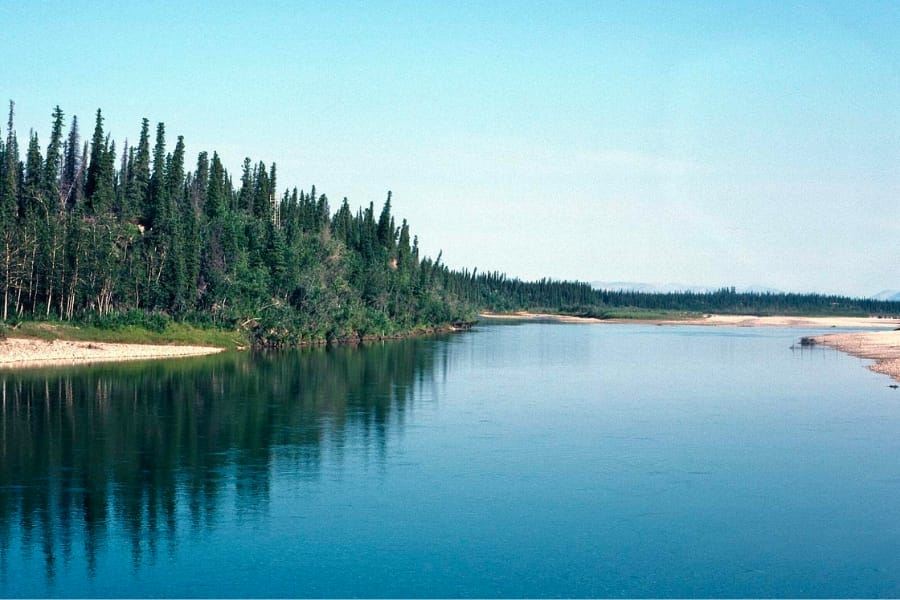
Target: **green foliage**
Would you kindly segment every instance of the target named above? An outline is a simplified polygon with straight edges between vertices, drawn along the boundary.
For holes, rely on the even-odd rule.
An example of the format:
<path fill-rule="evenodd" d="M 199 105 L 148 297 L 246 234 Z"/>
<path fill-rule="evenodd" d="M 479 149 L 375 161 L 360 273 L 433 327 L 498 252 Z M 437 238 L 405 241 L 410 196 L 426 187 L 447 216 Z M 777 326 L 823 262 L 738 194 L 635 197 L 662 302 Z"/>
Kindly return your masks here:
<path fill-rule="evenodd" d="M 141 328 L 153 332 L 160 333 L 164 332 L 171 322 L 171 318 L 160 312 L 148 312 L 136 309 L 130 309 L 122 312 L 112 313 L 103 316 L 95 315 L 87 322 L 92 326 L 103 329 L 118 330 L 129 327 Z"/>
<path fill-rule="evenodd" d="M 151 152 L 149 120 L 143 118 L 136 147 L 123 147 L 117 169 L 115 142 L 104 132 L 102 112 L 98 110 L 91 142 L 82 146 L 74 115 L 67 139 L 63 142 L 64 114 L 58 106 L 54 111 L 46 157 L 42 157 L 37 134 L 29 135 L 25 160 L 20 159 L 11 103 L 5 141 L 0 141 L 0 303 L 2 320 L 57 319 L 116 336 L 165 339 L 177 331 L 202 336 L 193 325 L 212 330 L 237 331 L 258 346 L 276 346 L 396 335 L 469 319 L 477 309 L 504 311 L 540 308 L 547 311 L 603 317 L 671 315 L 669 311 L 844 314 L 900 314 L 900 304 L 811 295 L 738 294 L 731 288 L 708 294 L 640 294 L 595 290 L 585 283 L 550 280 L 526 282 L 497 273 L 449 269 L 440 260 L 419 256 L 418 241 L 404 219 L 397 228 L 390 191 L 379 212 L 373 202 L 354 211 L 346 198 L 331 216 L 327 195 L 295 188 L 277 193 L 276 166 L 245 159 L 237 188 L 217 153 L 200 152 L 191 171 L 182 136 L 168 153 L 164 123 L 157 124 L 155 142 Z"/>
<path fill-rule="evenodd" d="M 138 323 L 120 323 L 112 328 L 102 321 L 97 324 L 85 323 L 78 324 L 56 321 L 23 321 L 11 326 L 4 326 L 8 332 L 14 330 L 17 336 L 33 337 L 48 340 L 100 341 L 115 343 L 181 344 L 213 346 L 225 348 L 246 347 L 250 342 L 245 333 L 232 329 L 217 328 L 184 322 L 169 321 L 164 329 L 157 331 L 149 329 Z"/>

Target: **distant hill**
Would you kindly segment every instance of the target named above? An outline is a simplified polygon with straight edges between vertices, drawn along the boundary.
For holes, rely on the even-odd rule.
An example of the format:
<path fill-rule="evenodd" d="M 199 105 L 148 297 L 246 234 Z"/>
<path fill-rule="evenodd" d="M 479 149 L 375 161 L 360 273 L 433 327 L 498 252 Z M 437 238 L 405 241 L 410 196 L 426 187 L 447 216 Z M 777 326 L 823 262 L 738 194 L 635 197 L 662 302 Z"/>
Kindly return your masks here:
<path fill-rule="evenodd" d="M 900 301 L 900 291 L 896 290 L 888 289 L 880 292 L 872 296 L 873 299 L 887 301 Z"/>

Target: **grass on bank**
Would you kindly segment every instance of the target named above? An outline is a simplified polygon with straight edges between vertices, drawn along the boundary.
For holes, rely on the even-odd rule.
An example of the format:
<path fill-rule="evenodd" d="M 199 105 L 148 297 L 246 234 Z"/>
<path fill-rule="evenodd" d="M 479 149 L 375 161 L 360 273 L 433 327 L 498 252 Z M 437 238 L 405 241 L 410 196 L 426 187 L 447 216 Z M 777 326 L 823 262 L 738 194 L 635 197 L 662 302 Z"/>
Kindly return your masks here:
<path fill-rule="evenodd" d="M 703 317 L 703 313 L 686 311 L 646 309 L 630 307 L 622 307 L 620 308 L 609 308 L 597 311 L 587 311 L 586 314 L 576 316 L 585 316 L 603 319 L 644 320 L 656 321 L 657 320 L 669 320 L 673 321 L 694 319 Z"/>
<path fill-rule="evenodd" d="M 7 336 L 36 338 L 46 340 L 89 341 L 117 343 L 181 345 L 209 346 L 233 349 L 247 346 L 249 342 L 245 332 L 198 327 L 185 323 L 170 321 L 156 331 L 140 325 L 130 324 L 112 327 L 89 324 L 78 324 L 63 322 L 35 321 L 21 321 L 17 323 L 5 325 L 4 331 Z"/>

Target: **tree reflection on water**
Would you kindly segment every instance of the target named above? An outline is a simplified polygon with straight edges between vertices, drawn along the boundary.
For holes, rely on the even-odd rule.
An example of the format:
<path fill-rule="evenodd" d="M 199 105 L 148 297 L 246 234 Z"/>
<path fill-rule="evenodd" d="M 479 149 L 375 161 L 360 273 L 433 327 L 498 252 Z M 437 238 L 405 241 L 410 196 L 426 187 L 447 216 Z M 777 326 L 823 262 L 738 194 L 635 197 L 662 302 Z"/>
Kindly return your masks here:
<path fill-rule="evenodd" d="M 383 452 L 392 427 L 402 426 L 405 413 L 414 406 L 415 389 L 432 378 L 437 346 L 428 339 L 414 339 L 356 348 L 311 349 L 297 352 L 262 354 L 233 353 L 198 359 L 0 373 L 0 566 L 6 580 L 12 543 L 16 538 L 24 553 L 42 552 L 48 582 L 53 580 L 58 560 L 69 562 L 74 553 L 83 554 L 90 575 L 96 572 L 98 551 L 107 543 L 111 531 L 126 532 L 136 568 L 146 554 L 155 555 L 161 542 L 174 549 L 179 529 L 201 530 L 215 525 L 225 487 L 232 488 L 238 510 L 255 510 L 268 503 L 274 461 L 287 462 L 299 477 L 318 477 L 324 453 L 338 459 L 348 441 L 378 455 Z"/>

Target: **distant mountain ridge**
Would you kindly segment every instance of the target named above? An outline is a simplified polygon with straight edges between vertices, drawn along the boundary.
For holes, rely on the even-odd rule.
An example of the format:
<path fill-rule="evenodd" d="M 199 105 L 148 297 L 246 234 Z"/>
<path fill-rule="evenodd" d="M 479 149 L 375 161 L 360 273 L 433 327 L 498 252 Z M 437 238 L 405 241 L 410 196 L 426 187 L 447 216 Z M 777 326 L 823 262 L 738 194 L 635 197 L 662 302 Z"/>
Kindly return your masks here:
<path fill-rule="evenodd" d="M 900 291 L 893 289 L 888 289 L 880 292 L 872 297 L 873 299 L 887 301 L 900 301 Z"/>

